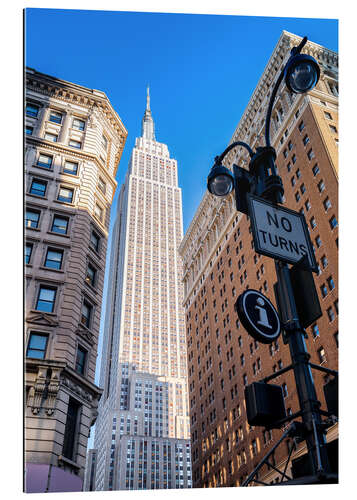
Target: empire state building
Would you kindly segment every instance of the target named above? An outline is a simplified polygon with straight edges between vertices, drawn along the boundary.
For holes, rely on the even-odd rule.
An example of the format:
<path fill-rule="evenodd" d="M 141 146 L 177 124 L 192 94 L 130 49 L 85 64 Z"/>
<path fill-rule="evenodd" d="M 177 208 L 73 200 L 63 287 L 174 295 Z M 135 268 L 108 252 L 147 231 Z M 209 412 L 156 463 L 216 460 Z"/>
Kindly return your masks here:
<path fill-rule="evenodd" d="M 86 489 L 106 490 L 120 489 L 182 488 L 191 486 L 186 347 L 183 301 L 182 270 L 178 249 L 183 236 L 181 190 L 178 186 L 177 163 L 170 155 L 167 145 L 156 141 L 154 122 L 151 114 L 149 89 L 147 89 L 146 109 L 142 121 L 142 135 L 135 141 L 125 181 L 120 190 L 116 219 L 113 232 L 100 381 L 103 392 L 100 402 L 95 435 L 95 449 L 90 451 L 86 474 Z"/>

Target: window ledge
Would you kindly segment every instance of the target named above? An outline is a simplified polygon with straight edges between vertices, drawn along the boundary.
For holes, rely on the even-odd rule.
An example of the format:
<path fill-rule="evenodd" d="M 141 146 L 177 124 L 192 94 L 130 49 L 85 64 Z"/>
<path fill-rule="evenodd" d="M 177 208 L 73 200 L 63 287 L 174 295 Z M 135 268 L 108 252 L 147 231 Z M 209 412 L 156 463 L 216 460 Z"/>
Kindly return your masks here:
<path fill-rule="evenodd" d="M 37 164 L 33 164 L 32 167 L 38 168 L 44 170 L 48 172 L 54 172 L 54 169 L 52 168 L 48 168 Z"/>
<path fill-rule="evenodd" d="M 36 228 L 29 226 L 25 226 L 26 231 L 27 230 L 30 230 L 40 232 L 41 230 L 41 228 Z"/>
<path fill-rule="evenodd" d="M 72 207 L 75 207 L 75 204 L 72 202 L 67 202 L 59 200 L 55 199 L 57 200 L 53 200 L 54 202 L 64 205 Z"/>
<path fill-rule="evenodd" d="M 60 233 L 51 231 L 47 231 L 47 234 L 58 236 L 65 237 L 65 238 L 69 238 L 71 237 L 67 234 Z"/>
<path fill-rule="evenodd" d="M 48 198 L 44 196 L 33 194 L 35 193 L 27 192 L 26 195 L 37 198 L 37 199 L 48 200 Z"/>
<path fill-rule="evenodd" d="M 61 454 L 58 458 L 58 461 L 69 465 L 76 469 L 80 470 L 81 468 L 81 466 L 75 462 L 67 458 L 62 455 Z"/>
<path fill-rule="evenodd" d="M 47 271 L 52 271 L 58 273 L 64 273 L 64 270 L 62 269 L 56 269 L 43 266 L 40 266 L 39 269 Z"/>

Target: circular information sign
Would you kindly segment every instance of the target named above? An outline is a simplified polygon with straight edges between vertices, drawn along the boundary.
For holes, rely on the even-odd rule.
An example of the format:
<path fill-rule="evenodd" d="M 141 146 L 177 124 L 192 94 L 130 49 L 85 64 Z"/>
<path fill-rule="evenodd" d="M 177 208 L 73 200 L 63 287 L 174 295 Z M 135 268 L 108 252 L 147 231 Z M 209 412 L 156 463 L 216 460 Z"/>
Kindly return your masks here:
<path fill-rule="evenodd" d="M 261 293 L 255 290 L 248 289 L 239 296 L 236 302 L 235 307 L 242 324 L 251 336 L 261 343 L 268 344 L 274 341 L 279 336 L 281 329 L 281 323 L 277 312 L 270 300 Z"/>

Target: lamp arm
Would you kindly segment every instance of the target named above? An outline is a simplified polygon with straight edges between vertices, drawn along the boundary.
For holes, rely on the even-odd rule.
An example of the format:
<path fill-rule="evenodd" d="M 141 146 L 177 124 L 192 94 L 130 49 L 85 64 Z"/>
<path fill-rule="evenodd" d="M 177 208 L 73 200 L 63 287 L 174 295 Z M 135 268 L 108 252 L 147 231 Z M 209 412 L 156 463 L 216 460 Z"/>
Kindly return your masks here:
<path fill-rule="evenodd" d="M 303 48 L 307 42 L 307 37 L 305 36 L 302 40 L 299 45 L 292 48 L 290 52 L 290 57 L 286 64 L 282 70 L 275 84 L 270 100 L 267 112 L 265 124 L 265 138 L 266 146 L 269 147 L 271 146 L 270 141 L 270 126 L 272 110 L 276 95 L 285 73 L 285 69 L 289 63 L 292 57 L 300 53 Z"/>
<path fill-rule="evenodd" d="M 232 143 L 223 151 L 223 153 L 215 158 L 215 163 L 220 164 L 228 153 L 230 151 L 235 147 L 237 146 L 241 146 L 248 150 L 248 151 L 251 158 L 254 154 L 253 150 L 251 149 L 249 145 L 244 142 L 240 141 L 236 141 Z"/>

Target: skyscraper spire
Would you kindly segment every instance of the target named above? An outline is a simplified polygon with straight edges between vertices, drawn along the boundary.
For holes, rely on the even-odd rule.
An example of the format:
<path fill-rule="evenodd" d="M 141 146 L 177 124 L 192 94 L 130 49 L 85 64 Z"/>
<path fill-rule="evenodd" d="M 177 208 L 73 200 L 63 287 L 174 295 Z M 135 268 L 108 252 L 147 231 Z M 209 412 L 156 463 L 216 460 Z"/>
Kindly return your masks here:
<path fill-rule="evenodd" d="M 154 128 L 154 124 L 153 119 L 151 114 L 150 103 L 150 99 L 149 86 L 147 86 L 146 108 L 144 116 L 142 120 L 142 137 L 149 140 L 154 141 L 156 141 L 155 137 Z"/>
<path fill-rule="evenodd" d="M 147 103 L 146 110 L 149 111 L 150 111 L 150 100 L 149 85 L 147 87 Z"/>

